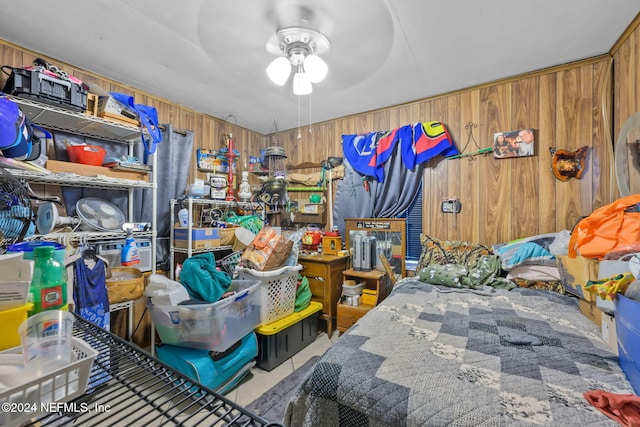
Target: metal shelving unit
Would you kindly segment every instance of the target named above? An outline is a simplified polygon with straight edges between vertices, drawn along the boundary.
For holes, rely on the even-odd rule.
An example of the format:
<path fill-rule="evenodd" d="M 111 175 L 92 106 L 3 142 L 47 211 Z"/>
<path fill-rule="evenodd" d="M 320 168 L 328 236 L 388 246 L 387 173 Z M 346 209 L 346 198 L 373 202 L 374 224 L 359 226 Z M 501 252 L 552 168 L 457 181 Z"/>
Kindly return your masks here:
<path fill-rule="evenodd" d="M 79 135 L 94 139 L 127 144 L 130 156 L 136 143 L 141 143 L 143 135 L 149 136 L 147 130 L 133 125 L 108 120 L 80 112 L 76 112 L 16 96 L 5 95 L 17 103 L 28 118 L 34 123 L 51 130 Z M 127 218 L 131 218 L 133 214 L 132 196 L 134 191 L 140 189 L 152 189 L 152 223 L 151 230 L 147 232 L 134 232 L 134 238 L 151 238 L 151 265 L 156 266 L 156 241 L 157 189 L 155 176 L 156 158 L 155 153 L 152 157 L 151 177 L 150 181 L 122 179 L 105 176 L 84 176 L 73 173 L 50 173 L 30 171 L 18 169 L 6 169 L 15 176 L 34 184 L 50 184 L 71 187 L 78 187 L 127 191 L 129 203 Z M 110 240 L 122 240 L 126 238 L 126 232 L 117 232 L 74 231 L 67 233 L 52 233 L 45 235 L 34 235 L 29 239 L 42 239 L 66 244 L 70 242 L 88 242 Z M 133 325 L 133 302 L 128 302 L 112 305 L 109 311 L 116 311 L 124 308 L 128 309 L 128 333 L 131 337 Z"/>
<path fill-rule="evenodd" d="M 188 257 L 198 253 L 227 251 L 233 250 L 231 246 L 222 246 L 205 249 L 192 249 L 191 231 L 193 227 L 194 220 L 193 213 L 195 206 L 206 206 L 228 210 L 233 209 L 253 210 L 258 209 L 260 205 L 253 202 L 231 201 L 210 199 L 194 198 L 189 197 L 181 201 L 174 199 L 171 200 L 170 205 L 171 206 L 170 213 L 172 220 L 170 239 L 170 277 L 174 278 L 175 274 L 174 267 L 174 253 L 185 253 Z M 187 234 L 188 236 L 187 248 L 177 248 L 174 244 L 174 224 L 173 220 L 176 214 L 175 209 L 176 205 L 183 206 L 188 209 L 189 214 L 188 221 L 189 226 Z"/>
<path fill-rule="evenodd" d="M 70 402 L 58 412 L 38 416 L 25 425 L 50 426 L 72 425 L 77 426 L 173 425 L 188 426 L 281 426 L 281 424 L 271 423 L 243 408 L 221 395 L 174 370 L 147 353 L 107 331 L 97 327 L 81 318 L 77 317 L 74 323 L 74 336 L 83 340 L 99 352 L 93 364 L 87 390 L 83 395 Z"/>

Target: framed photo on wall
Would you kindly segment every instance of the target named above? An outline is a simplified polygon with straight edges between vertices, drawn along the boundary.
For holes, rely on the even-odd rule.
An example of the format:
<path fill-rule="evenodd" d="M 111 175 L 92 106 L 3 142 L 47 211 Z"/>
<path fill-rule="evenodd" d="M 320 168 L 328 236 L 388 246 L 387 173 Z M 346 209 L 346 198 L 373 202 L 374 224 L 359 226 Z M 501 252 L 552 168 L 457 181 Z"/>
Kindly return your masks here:
<path fill-rule="evenodd" d="M 530 128 L 525 128 L 519 130 L 495 133 L 494 136 L 493 152 L 495 158 L 508 158 L 530 156 L 532 156 L 536 153 L 534 149 L 535 145 L 534 129 Z"/>

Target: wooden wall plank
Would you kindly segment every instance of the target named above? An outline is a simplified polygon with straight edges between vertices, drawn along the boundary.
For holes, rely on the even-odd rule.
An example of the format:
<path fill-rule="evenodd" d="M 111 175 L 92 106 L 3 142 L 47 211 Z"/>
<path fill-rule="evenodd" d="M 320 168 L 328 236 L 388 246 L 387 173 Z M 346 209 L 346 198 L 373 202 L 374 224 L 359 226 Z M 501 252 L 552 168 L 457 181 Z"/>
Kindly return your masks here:
<path fill-rule="evenodd" d="M 517 170 L 512 170 L 511 182 L 513 186 L 513 205 L 510 235 L 524 237 L 540 233 L 539 222 L 541 211 L 537 210 L 539 195 L 541 189 L 539 184 L 538 167 L 540 156 L 522 157 L 510 160 L 517 162 Z M 511 83 L 511 109 L 513 113 L 511 120 L 514 130 L 534 127 L 532 123 L 539 123 L 539 112 L 538 108 L 540 104 L 538 87 L 539 77 L 527 78 Z M 534 152 L 540 149 L 534 144 Z M 534 132 L 534 137 L 538 135 L 537 128 Z"/>
<path fill-rule="evenodd" d="M 556 187 L 558 183 L 551 170 L 552 155 L 549 149 L 556 147 L 556 98 L 557 91 L 556 74 L 547 74 L 539 77 L 539 122 L 536 137 L 536 147 L 538 162 L 537 175 L 540 189 L 537 202 L 536 211 L 545 213 L 538 216 L 538 225 L 540 232 L 545 233 L 561 230 L 565 228 L 564 221 L 558 219 L 556 214 L 557 206 Z"/>
<path fill-rule="evenodd" d="M 513 236 L 512 221 L 517 220 L 513 217 L 520 194 L 520 180 L 518 176 L 521 159 L 515 158 L 496 159 L 492 157 L 477 157 L 475 163 L 477 167 L 478 180 L 483 184 L 480 188 L 480 202 L 478 206 L 478 213 L 480 217 L 480 241 L 488 241 L 499 242 L 508 240 Z M 510 113 L 512 107 L 511 84 L 502 84 L 480 89 L 481 111 L 479 133 L 485 147 L 493 146 L 493 134 L 500 132 L 515 130 Z M 469 152 L 478 149 L 475 147 L 468 147 Z M 510 205 L 509 209 L 503 208 Z"/>

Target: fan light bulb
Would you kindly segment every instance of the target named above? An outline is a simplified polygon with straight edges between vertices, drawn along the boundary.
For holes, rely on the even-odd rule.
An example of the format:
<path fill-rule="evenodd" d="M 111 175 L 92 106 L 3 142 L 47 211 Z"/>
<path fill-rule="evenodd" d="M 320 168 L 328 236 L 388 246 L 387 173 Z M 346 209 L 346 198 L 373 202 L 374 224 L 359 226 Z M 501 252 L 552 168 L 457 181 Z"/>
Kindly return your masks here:
<path fill-rule="evenodd" d="M 311 54 L 305 57 L 304 64 L 304 71 L 308 74 L 309 78 L 312 83 L 318 83 L 322 81 L 326 76 L 328 72 L 328 67 L 325 61 L 321 59 L 317 54 Z"/>
<path fill-rule="evenodd" d="M 272 61 L 270 65 L 266 69 L 267 74 L 272 81 L 279 86 L 283 86 L 286 82 L 291 72 L 291 65 L 287 57 L 281 56 Z"/>
<path fill-rule="evenodd" d="M 311 81 L 308 74 L 303 71 L 300 67 L 295 74 L 293 80 L 293 93 L 296 95 L 306 95 L 312 93 L 312 86 Z"/>

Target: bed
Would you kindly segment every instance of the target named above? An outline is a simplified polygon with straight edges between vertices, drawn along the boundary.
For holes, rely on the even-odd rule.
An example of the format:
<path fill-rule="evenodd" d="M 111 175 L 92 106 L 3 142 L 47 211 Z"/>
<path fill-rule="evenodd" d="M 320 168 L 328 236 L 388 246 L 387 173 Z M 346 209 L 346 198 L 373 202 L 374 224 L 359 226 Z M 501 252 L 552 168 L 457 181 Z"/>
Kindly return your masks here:
<path fill-rule="evenodd" d="M 619 366 L 617 356 L 610 351 L 600 337 L 599 328 L 580 312 L 575 298 L 552 291 L 519 287 L 509 290 L 486 286 L 475 288 L 455 288 L 427 283 L 416 278 L 405 278 L 398 282 L 388 297 L 350 328 L 322 357 L 301 383 L 287 406 L 284 423 L 288 426 L 319 425 L 337 426 L 544 425 L 617 425 L 588 403 L 582 394 L 589 390 L 601 390 L 612 393 L 633 394 L 633 390 Z M 477 253 L 470 258 L 479 259 L 483 254 Z"/>
<path fill-rule="evenodd" d="M 592 389 L 618 393 L 634 393 L 619 366 L 617 358 L 600 339 L 598 329 L 578 309 L 574 298 L 547 291 L 518 288 L 509 291 L 502 289 L 464 291 L 425 283 L 413 278 L 398 281 L 390 296 L 361 319 L 326 352 L 298 389 L 286 409 L 285 426 L 316 425 L 383 426 L 466 425 L 470 426 L 523 424 L 540 425 L 617 425 L 584 400 L 583 393 Z"/>

